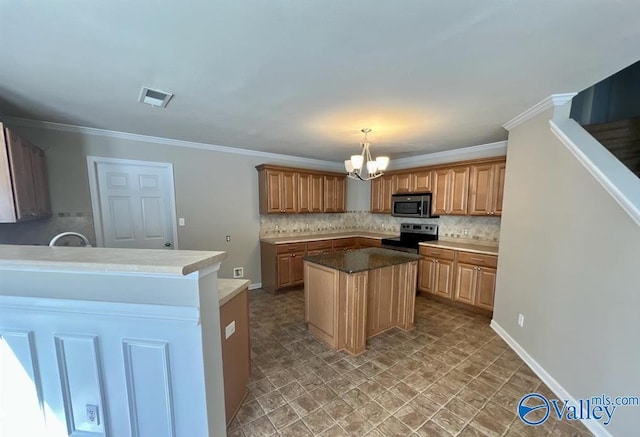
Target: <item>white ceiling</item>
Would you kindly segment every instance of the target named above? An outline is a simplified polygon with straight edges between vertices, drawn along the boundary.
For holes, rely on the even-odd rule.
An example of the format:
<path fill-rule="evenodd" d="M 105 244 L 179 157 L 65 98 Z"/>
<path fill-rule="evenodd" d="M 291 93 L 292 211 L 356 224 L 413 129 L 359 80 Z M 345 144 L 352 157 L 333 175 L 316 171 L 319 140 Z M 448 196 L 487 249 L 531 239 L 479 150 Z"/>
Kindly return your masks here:
<path fill-rule="evenodd" d="M 372 128 L 371 141 L 374 154 L 385 153 L 397 158 L 498 141 L 507 138 L 502 124 L 551 94 L 579 91 L 640 59 L 640 0 L 391 0 L 225 0 L 207 1 L 93 0 L 0 0 L 0 114 L 11 116 L 336 161 L 357 152 L 363 126 Z M 158 109 L 136 102 L 142 85 L 176 94 L 166 109 Z"/>

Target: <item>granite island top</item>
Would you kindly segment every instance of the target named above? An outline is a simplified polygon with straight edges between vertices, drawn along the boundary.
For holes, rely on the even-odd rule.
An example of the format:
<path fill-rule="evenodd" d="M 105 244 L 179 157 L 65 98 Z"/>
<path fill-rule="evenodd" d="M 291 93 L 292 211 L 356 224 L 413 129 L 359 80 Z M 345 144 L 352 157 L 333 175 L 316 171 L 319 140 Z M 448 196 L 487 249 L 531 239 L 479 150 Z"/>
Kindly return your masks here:
<path fill-rule="evenodd" d="M 354 273 L 376 269 L 421 260 L 422 256 L 414 254 L 386 249 L 376 248 L 368 248 L 363 249 L 307 256 L 303 257 L 303 260 L 348 273 Z"/>
<path fill-rule="evenodd" d="M 293 236 L 288 236 L 266 237 L 260 238 L 261 242 L 273 244 L 299 243 L 311 241 L 325 240 L 329 240 L 342 238 L 357 237 L 379 239 L 393 237 L 397 237 L 399 233 L 386 233 L 362 231 L 351 231 L 349 232 L 328 233 L 308 234 Z"/>
<path fill-rule="evenodd" d="M 185 275 L 201 270 L 220 262 L 226 257 L 226 252 L 216 251 L 167 250 L 157 249 L 129 249 L 70 247 L 62 246 L 57 247 L 41 246 L 9 245 L 0 245 L 0 268 L 25 268 L 39 270 L 77 271 L 103 273 L 110 272 L 119 273 L 160 274 Z"/>
<path fill-rule="evenodd" d="M 419 243 L 420 246 L 426 246 L 447 249 L 459 250 L 464 251 L 488 255 L 498 256 L 498 246 L 494 245 L 477 243 L 472 243 L 443 240 L 437 240 L 435 241 L 428 241 Z"/>

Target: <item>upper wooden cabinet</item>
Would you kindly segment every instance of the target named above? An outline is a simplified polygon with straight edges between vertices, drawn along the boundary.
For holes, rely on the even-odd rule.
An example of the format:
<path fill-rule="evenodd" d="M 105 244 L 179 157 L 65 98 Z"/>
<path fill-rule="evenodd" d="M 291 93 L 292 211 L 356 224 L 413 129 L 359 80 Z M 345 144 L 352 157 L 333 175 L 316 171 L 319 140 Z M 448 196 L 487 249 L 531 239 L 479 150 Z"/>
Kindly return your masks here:
<path fill-rule="evenodd" d="M 422 171 L 392 174 L 392 192 L 393 194 L 427 192 L 431 190 L 431 171 L 426 170 Z"/>
<path fill-rule="evenodd" d="M 470 168 L 467 166 L 438 169 L 432 172 L 433 188 L 432 214 L 437 215 L 467 215 L 467 201 L 469 185 L 469 180 Z"/>
<path fill-rule="evenodd" d="M 491 163 L 476 165 L 471 165 L 470 170 L 469 209 L 469 215 L 501 215 L 506 163 L 501 161 L 500 163 Z"/>
<path fill-rule="evenodd" d="M 256 167 L 259 174 L 259 214 L 317 213 L 328 212 L 344 212 L 346 208 L 346 185 L 345 176 L 341 174 L 268 165 L 263 164 Z"/>
<path fill-rule="evenodd" d="M 371 206 L 370 208 L 372 213 L 384 213 L 391 214 L 391 197 L 393 190 L 393 176 L 389 175 L 384 175 L 371 181 Z"/>
<path fill-rule="evenodd" d="M 339 176 L 335 175 L 330 176 L 325 174 L 324 179 L 324 206 L 323 211 L 327 213 L 341 213 L 346 211 L 346 178 L 343 174 Z"/>
<path fill-rule="evenodd" d="M 46 167 L 44 152 L 0 123 L 0 223 L 10 223 L 51 217 L 51 205 L 49 195 Z"/>
<path fill-rule="evenodd" d="M 298 179 L 298 212 L 303 213 L 319 213 L 323 212 L 324 198 L 324 178 L 322 175 L 307 173 L 300 173 Z"/>

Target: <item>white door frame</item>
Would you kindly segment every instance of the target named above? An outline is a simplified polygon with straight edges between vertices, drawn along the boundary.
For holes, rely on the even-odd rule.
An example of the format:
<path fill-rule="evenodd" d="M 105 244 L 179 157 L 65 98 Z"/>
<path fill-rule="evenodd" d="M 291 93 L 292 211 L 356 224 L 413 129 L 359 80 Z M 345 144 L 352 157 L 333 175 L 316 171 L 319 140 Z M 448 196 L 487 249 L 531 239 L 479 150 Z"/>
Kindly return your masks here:
<path fill-rule="evenodd" d="M 178 250 L 177 223 L 173 164 L 160 162 L 101 157 L 97 156 L 87 156 L 87 161 L 89 184 L 91 200 L 93 219 L 97 245 L 99 247 L 104 247 L 104 240 L 101 211 L 99 197 L 99 189 L 97 169 L 97 164 L 102 163 L 113 163 L 149 166 L 159 168 L 168 168 L 170 173 L 169 184 L 169 189 L 170 193 L 169 200 L 169 206 L 172 213 L 170 215 L 174 249 Z"/>

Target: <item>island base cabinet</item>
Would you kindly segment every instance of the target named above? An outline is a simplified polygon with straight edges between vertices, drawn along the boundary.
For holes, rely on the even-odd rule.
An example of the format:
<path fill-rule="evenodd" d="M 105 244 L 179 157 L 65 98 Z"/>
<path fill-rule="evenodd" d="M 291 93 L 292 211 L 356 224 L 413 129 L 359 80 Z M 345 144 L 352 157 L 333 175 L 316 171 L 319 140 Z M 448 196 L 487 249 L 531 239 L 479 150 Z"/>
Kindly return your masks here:
<path fill-rule="evenodd" d="M 228 427 L 248 393 L 247 385 L 250 378 L 250 357 L 248 292 L 246 287 L 242 292 L 220 307 L 220 326 L 222 350 L 226 421 Z M 235 322 L 235 332 L 226 339 L 225 327 Z"/>
<path fill-rule="evenodd" d="M 304 265 L 305 320 L 308 325 L 309 332 L 335 350 L 343 350 L 353 355 L 358 355 L 366 351 L 366 340 L 396 326 L 407 331 L 414 328 L 415 291 L 417 268 L 417 262 L 413 262 L 350 274 L 306 261 Z"/>

